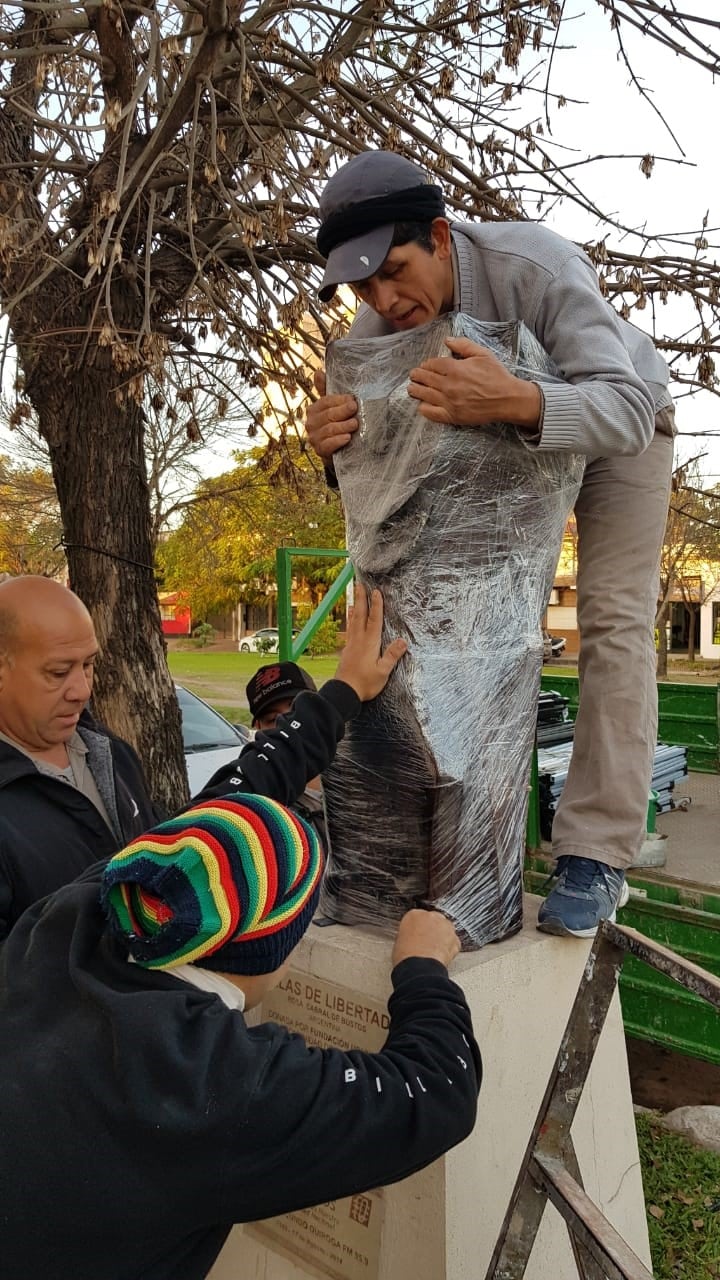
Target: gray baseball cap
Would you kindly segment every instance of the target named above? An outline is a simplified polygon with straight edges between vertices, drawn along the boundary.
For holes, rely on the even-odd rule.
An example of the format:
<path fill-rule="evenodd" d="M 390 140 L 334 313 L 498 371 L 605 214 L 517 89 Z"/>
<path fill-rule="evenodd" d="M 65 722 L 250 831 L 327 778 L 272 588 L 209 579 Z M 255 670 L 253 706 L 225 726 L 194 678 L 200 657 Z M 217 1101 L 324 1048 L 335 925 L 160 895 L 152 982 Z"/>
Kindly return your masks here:
<path fill-rule="evenodd" d="M 428 183 L 428 175 L 405 157 L 391 151 L 367 151 L 356 155 L 330 178 L 323 192 L 319 207 L 321 223 L 317 238 L 318 248 L 327 260 L 319 295 L 321 301 L 328 301 L 333 295 L 338 284 L 368 279 L 380 268 L 390 249 L 396 222 L 443 216 L 444 208 L 441 189 Z"/>

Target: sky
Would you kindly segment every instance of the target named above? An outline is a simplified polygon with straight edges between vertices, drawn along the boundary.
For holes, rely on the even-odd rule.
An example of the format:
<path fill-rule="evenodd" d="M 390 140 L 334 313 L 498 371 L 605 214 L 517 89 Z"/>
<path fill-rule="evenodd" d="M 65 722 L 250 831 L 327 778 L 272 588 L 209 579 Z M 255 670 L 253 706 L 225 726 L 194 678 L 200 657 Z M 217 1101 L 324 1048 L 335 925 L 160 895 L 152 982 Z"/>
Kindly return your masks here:
<path fill-rule="evenodd" d="M 629 72 L 617 57 L 617 43 L 608 16 L 594 0 L 566 0 L 565 15 L 572 20 L 563 24 L 564 43 L 575 47 L 558 47 L 554 55 L 551 88 L 568 98 L 567 107 L 551 109 L 552 135 L 577 161 L 589 155 L 652 154 L 657 158 L 651 179 L 641 173 L 638 159 L 597 161 L 591 172 L 581 172 L 582 183 L 605 209 L 616 210 L 625 224 L 661 232 L 699 231 L 704 214 L 709 211 L 709 228 L 720 228 L 720 180 L 717 169 L 716 125 L 720 88 L 707 73 L 655 45 L 655 41 L 623 27 L 625 45 L 637 76 L 674 131 L 676 142 L 630 81 Z M 700 467 L 710 483 L 720 482 L 720 399 L 706 393 L 678 400 L 679 437 L 677 455 L 680 460 L 706 452 Z M 602 234 L 590 218 L 569 202 L 554 209 L 546 220 L 558 232 L 581 242 Z M 223 451 L 203 455 L 202 467 L 209 476 L 227 468 L 227 454 Z M 659 326 L 674 330 L 686 317 L 672 312 L 672 302 L 658 313 Z M 720 233 L 710 234 L 708 255 L 720 260 Z M 639 327 L 650 327 L 650 310 L 632 314 Z M 523 115 L 530 108 L 530 94 L 522 98 Z M 702 11 L 703 0 L 694 0 L 688 8 Z M 687 432 L 717 432 L 716 436 L 691 435 Z M 687 163 L 680 166 L 681 148 Z"/>
<path fill-rule="evenodd" d="M 624 42 L 637 77 L 674 132 L 675 142 L 650 105 L 631 84 L 628 70 L 616 56 L 617 44 L 608 17 L 593 0 L 566 4 L 566 13 L 580 15 L 565 31 L 576 30 L 576 48 L 555 53 L 552 85 L 568 97 L 583 100 L 551 113 L 554 134 L 581 156 L 611 154 L 655 155 L 657 161 L 650 180 L 641 172 L 638 160 L 599 162 L 585 182 L 602 207 L 619 212 L 625 224 L 663 232 L 700 230 L 704 214 L 709 211 L 708 228 L 720 228 L 720 180 L 717 162 L 717 124 L 720 88 L 710 75 L 668 51 L 659 49 L 648 37 L 624 30 Z M 715 431 L 717 436 L 698 437 L 681 434 L 677 448 L 678 459 L 686 459 L 705 449 L 708 455 L 700 464 L 708 480 L 720 483 L 720 398 L 704 393 L 676 401 L 680 433 Z M 598 237 L 598 228 L 572 204 L 554 210 L 547 224 L 575 241 Z M 707 256 L 720 260 L 720 230 L 710 235 Z M 633 313 L 633 323 L 649 328 L 650 310 Z M 667 306 L 667 325 L 671 330 L 678 316 Z M 702 12 L 702 0 L 695 0 L 686 9 Z M 666 322 L 664 308 L 658 308 L 659 328 Z M 680 147 L 688 164 L 671 163 L 682 158 Z"/>

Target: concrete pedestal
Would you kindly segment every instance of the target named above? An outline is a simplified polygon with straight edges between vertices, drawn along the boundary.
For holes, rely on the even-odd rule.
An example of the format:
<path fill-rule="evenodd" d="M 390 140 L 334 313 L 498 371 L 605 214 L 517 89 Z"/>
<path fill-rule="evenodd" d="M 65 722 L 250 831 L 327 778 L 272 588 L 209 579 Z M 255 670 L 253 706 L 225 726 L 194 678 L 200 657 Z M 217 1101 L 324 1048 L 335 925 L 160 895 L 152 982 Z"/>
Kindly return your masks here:
<path fill-rule="evenodd" d="M 485 1067 L 476 1128 L 468 1139 L 429 1168 L 396 1185 L 306 1211 L 234 1229 L 211 1274 L 211 1280 L 295 1280 L 321 1277 L 339 1280 L 483 1280 L 583 970 L 590 942 L 545 936 L 534 929 L 538 900 L 526 899 L 524 931 L 512 938 L 456 960 L 452 973 L 466 993 Z M 304 1034 L 309 1043 L 377 1050 L 383 1042 L 387 1020 L 385 1004 L 389 991 L 390 941 L 361 928 L 312 928 L 293 958 L 293 969 L 263 1006 L 262 1017 L 284 1022 Z M 651 1265 L 620 1010 L 616 994 L 573 1127 L 573 1137 L 586 1191 L 645 1263 Z M 564 1222 L 548 1204 L 526 1274 L 528 1280 L 568 1280 L 577 1275 Z"/>

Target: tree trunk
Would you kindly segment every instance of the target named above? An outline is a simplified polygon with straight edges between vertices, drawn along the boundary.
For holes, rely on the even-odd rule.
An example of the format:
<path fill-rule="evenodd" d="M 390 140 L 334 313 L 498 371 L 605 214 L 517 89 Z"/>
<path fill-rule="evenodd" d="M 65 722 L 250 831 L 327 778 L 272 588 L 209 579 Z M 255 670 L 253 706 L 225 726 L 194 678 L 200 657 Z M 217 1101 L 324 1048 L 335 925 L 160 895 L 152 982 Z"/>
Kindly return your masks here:
<path fill-rule="evenodd" d="M 662 607 L 656 617 L 656 627 L 658 631 L 658 642 L 657 675 L 662 678 L 667 677 L 668 663 L 667 638 L 666 624 L 668 615 L 668 606 L 667 601 Z"/>
<path fill-rule="evenodd" d="M 38 410 L 40 430 L 48 444 L 62 517 L 71 588 L 82 598 L 93 618 L 101 652 L 93 697 L 93 709 L 99 720 L 134 746 L 142 760 L 153 799 L 173 813 L 187 800 L 187 778 L 182 747 L 180 714 L 166 660 L 153 565 L 150 504 L 143 457 L 143 412 L 137 402 L 118 393 L 122 381 L 113 368 L 87 364 L 71 371 L 45 356 L 37 362 L 26 390 Z"/>
<path fill-rule="evenodd" d="M 685 605 L 689 620 L 688 643 L 688 661 L 694 662 L 695 658 L 695 610 L 693 606 Z"/>

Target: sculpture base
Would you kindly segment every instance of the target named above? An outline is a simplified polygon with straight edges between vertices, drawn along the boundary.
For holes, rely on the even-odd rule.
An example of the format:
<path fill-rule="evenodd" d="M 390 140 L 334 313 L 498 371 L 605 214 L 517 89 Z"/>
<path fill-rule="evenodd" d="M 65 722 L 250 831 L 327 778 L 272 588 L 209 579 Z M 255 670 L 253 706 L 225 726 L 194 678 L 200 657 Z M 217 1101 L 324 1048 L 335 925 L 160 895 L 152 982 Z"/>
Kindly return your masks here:
<path fill-rule="evenodd" d="M 359 1280 L 483 1280 L 583 971 L 590 943 L 540 934 L 534 926 L 539 899 L 526 899 L 526 924 L 515 937 L 458 958 L 452 972 L 466 993 L 485 1068 L 474 1134 L 427 1169 L 398 1184 L 313 1209 L 235 1228 L 210 1275 L 210 1280 Z M 389 993 L 390 942 L 367 928 L 311 928 L 293 958 L 293 968 L 265 1003 L 259 1017 L 283 1022 L 304 1034 L 309 1043 L 376 1050 L 382 1045 L 387 1025 L 386 1001 Z M 573 1138 L 586 1191 L 648 1267 L 651 1263 L 620 1007 L 615 995 L 573 1126 Z M 527 1280 L 550 1280 L 577 1275 L 565 1225 L 553 1207 L 547 1206 L 526 1274 Z"/>

